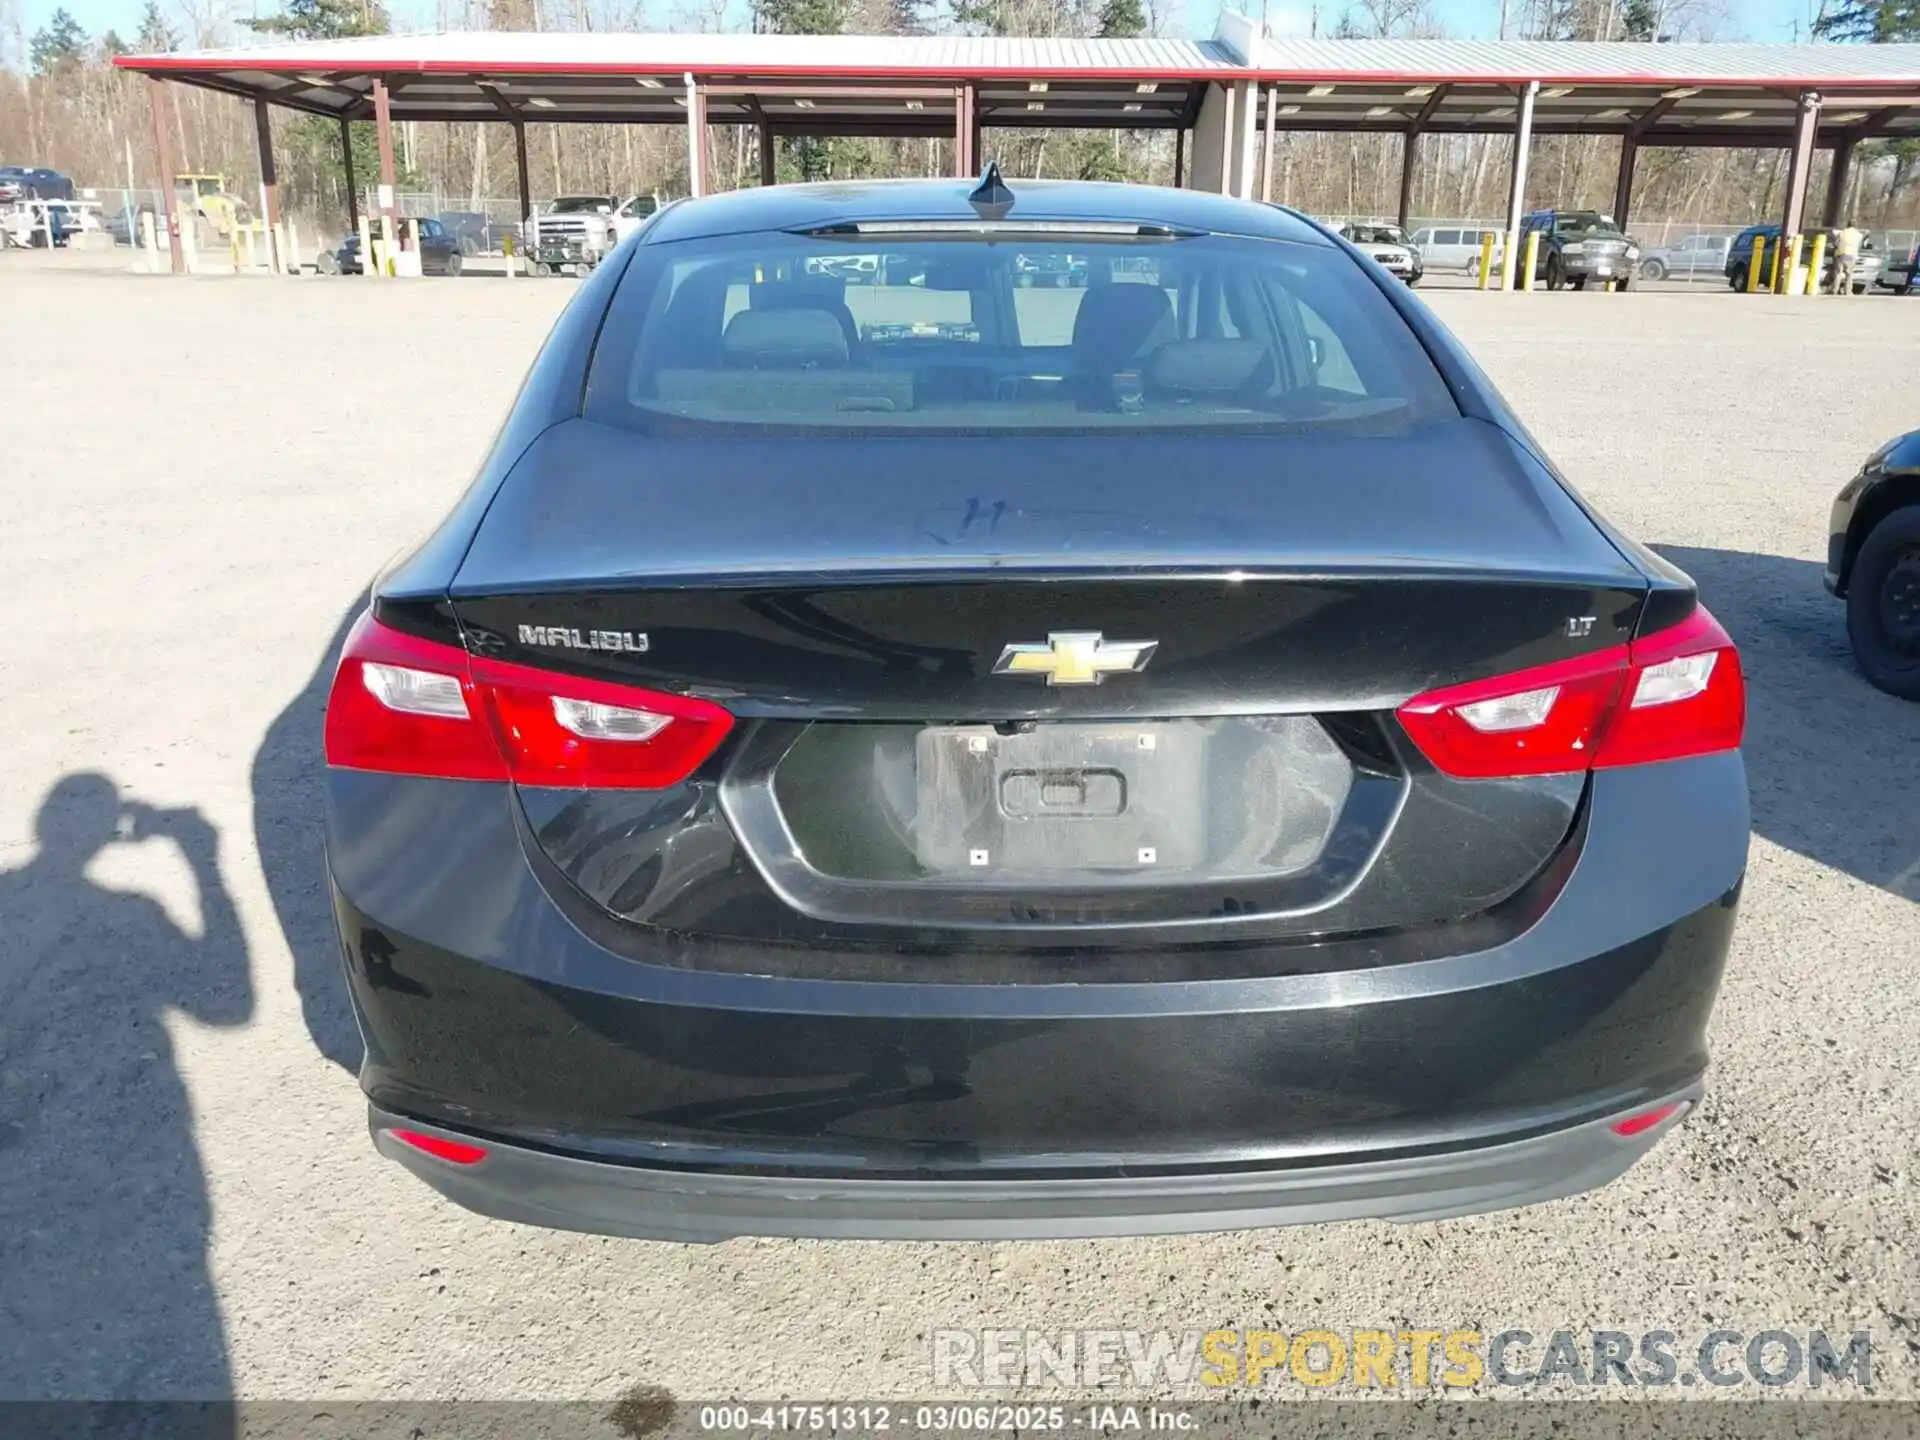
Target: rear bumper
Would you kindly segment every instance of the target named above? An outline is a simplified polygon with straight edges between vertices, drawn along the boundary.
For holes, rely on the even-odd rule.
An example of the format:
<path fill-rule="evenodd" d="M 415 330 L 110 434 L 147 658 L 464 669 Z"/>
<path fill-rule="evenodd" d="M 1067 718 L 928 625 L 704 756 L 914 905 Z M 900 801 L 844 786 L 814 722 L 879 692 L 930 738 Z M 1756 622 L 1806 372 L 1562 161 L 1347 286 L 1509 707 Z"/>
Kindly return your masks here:
<path fill-rule="evenodd" d="M 1101 950 L 1076 955 L 1083 983 L 959 983 L 939 978 L 965 956 L 900 952 L 895 979 L 850 979 L 777 973 L 789 959 L 719 939 L 654 931 L 644 950 L 615 954 L 574 926 L 527 862 L 504 786 L 330 774 L 329 854 L 348 979 L 368 1050 L 362 1076 L 376 1124 L 477 1139 L 494 1157 L 468 1172 L 380 1143 L 449 1196 L 482 1212 L 534 1223 L 638 1235 L 1089 1235 L 1218 1228 L 1364 1215 L 1408 1219 L 1499 1208 L 1589 1189 L 1626 1169 L 1658 1132 L 1617 1143 L 1606 1122 L 1697 1090 L 1706 1065 L 1705 1031 L 1730 941 L 1748 834 L 1745 775 L 1738 753 L 1596 775 L 1584 840 L 1566 883 L 1520 933 L 1498 943 L 1401 963 L 1314 970 L 1312 942 L 1274 946 L 1267 972 L 1229 978 L 1099 983 Z"/>
<path fill-rule="evenodd" d="M 1645 1131 L 1623 1138 L 1604 1120 L 1518 1140 L 1429 1155 L 1316 1166 L 1167 1175 L 1052 1179 L 862 1180 L 683 1171 L 603 1162 L 484 1141 L 487 1157 L 470 1165 L 435 1158 L 394 1137 L 396 1128 L 469 1143 L 476 1138 L 372 1109 L 369 1122 L 377 1148 L 458 1205 L 494 1218 L 558 1229 L 679 1242 L 712 1243 L 742 1236 L 836 1239 L 959 1240 L 1082 1238 L 1229 1230 L 1362 1219 L 1410 1222 L 1451 1218 L 1538 1203 L 1595 1189 L 1618 1177 L 1681 1122 L 1699 1092 L 1697 1086 L 1671 1098 L 1676 1111 Z"/>

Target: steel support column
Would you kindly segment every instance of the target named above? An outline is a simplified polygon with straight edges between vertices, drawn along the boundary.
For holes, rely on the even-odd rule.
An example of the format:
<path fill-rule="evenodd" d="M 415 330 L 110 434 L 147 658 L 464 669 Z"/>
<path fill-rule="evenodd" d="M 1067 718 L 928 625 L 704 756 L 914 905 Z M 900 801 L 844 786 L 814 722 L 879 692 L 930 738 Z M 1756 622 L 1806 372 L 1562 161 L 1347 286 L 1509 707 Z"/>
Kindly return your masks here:
<path fill-rule="evenodd" d="M 382 242 L 389 254 L 398 246 L 395 187 L 397 183 L 394 157 L 389 90 L 385 82 L 376 77 L 373 82 L 376 133 L 380 170 L 378 201 L 382 217 Z"/>
<path fill-rule="evenodd" d="M 1851 220 L 1851 216 L 1845 216 L 1847 190 L 1851 180 L 1857 138 L 1848 133 L 1841 136 L 1835 143 L 1822 215 L 1822 227 L 1829 229 L 1840 228 L 1844 219 Z"/>
<path fill-rule="evenodd" d="M 1800 233 L 1804 217 L 1805 200 L 1821 98 L 1816 92 L 1802 92 L 1800 96 L 1786 182 L 1782 216 L 1783 234 L 1789 236 Z"/>
<path fill-rule="evenodd" d="M 968 124 L 968 167 L 966 173 L 969 178 L 979 175 L 984 169 L 986 158 L 984 154 L 982 118 L 977 86 L 968 83 L 965 87 Z"/>
<path fill-rule="evenodd" d="M 1187 136 L 1187 129 L 1183 126 L 1176 130 L 1176 145 L 1172 180 L 1173 188 L 1183 188 L 1184 184 L 1183 174 L 1185 167 L 1185 156 Z"/>
<path fill-rule="evenodd" d="M 268 252 L 272 269 L 277 273 L 285 269 L 285 262 L 280 255 L 279 210 L 277 196 L 277 177 L 273 154 L 271 124 L 268 101 L 262 97 L 254 100 L 259 167 L 264 200 L 265 220 L 268 227 Z"/>
<path fill-rule="evenodd" d="M 1516 267 L 1519 262 L 1519 230 L 1525 211 L 1525 196 L 1535 102 L 1540 87 L 1538 81 L 1529 81 L 1520 91 L 1512 162 L 1506 240 L 1501 265 L 1502 289 L 1513 289 Z"/>
<path fill-rule="evenodd" d="M 1397 210 L 1397 224 L 1404 230 L 1409 227 L 1412 202 L 1413 186 L 1420 139 L 1420 130 L 1410 128 L 1403 137 L 1402 169 Z"/>
<path fill-rule="evenodd" d="M 1444 84 L 1435 87 L 1406 131 L 1403 142 L 1403 164 L 1398 219 L 1402 229 L 1409 227 L 1415 169 L 1417 163 L 1419 142 L 1426 128 L 1450 92 L 1452 87 Z"/>
<path fill-rule="evenodd" d="M 1271 203 L 1273 198 L 1272 191 L 1274 156 L 1276 143 L 1277 89 L 1270 87 L 1266 96 L 1261 197 L 1264 202 Z"/>
<path fill-rule="evenodd" d="M 518 193 L 520 205 L 520 216 L 523 224 L 529 220 L 532 214 L 530 176 L 525 127 L 523 122 L 515 121 L 513 125 Z"/>
<path fill-rule="evenodd" d="M 186 271 L 180 225 L 192 222 L 192 215 L 181 216 L 173 178 L 175 165 L 171 144 L 171 92 L 166 89 L 166 82 L 156 77 L 150 77 L 149 87 L 150 103 L 154 127 L 160 186 L 170 253 L 170 273 L 181 274 Z"/>
<path fill-rule="evenodd" d="M 1220 154 L 1217 193 L 1224 195 L 1235 194 L 1236 124 L 1235 102 L 1237 86 L 1229 81 L 1219 86 L 1223 96 L 1223 118 L 1220 142 Z"/>
<path fill-rule="evenodd" d="M 977 98 L 972 86 L 961 85 L 955 89 L 954 154 L 953 170 L 956 178 L 971 178 L 977 171 L 977 158 L 974 153 L 975 133 L 973 122 L 973 108 Z"/>
<path fill-rule="evenodd" d="M 684 76 L 687 119 L 687 136 L 689 171 L 689 195 L 697 199 L 706 192 L 705 135 L 705 99 L 693 74 L 687 71 Z"/>
<path fill-rule="evenodd" d="M 359 226 L 359 200 L 352 142 L 350 121 L 343 116 L 339 121 L 341 150 L 348 209 L 348 234 L 357 233 Z"/>
<path fill-rule="evenodd" d="M 770 120 L 762 115 L 757 124 L 759 160 L 759 178 L 761 186 L 769 187 L 777 184 L 777 157 L 776 142 Z"/>
<path fill-rule="evenodd" d="M 1623 232 L 1628 224 L 1632 189 L 1637 161 L 1638 139 L 1634 134 L 1622 135 L 1621 148 L 1612 215 L 1615 223 Z"/>

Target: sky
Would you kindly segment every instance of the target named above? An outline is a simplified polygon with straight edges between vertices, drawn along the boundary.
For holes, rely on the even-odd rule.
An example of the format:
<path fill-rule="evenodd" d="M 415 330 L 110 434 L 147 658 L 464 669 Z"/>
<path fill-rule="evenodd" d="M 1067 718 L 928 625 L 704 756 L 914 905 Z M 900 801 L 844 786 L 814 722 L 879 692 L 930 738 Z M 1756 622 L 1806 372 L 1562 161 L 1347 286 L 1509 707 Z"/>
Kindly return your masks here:
<path fill-rule="evenodd" d="M 1727 40 L 1788 41 L 1804 35 L 1812 0 L 1707 0 L 1726 19 L 1716 29 L 1714 38 Z M 113 28 L 129 39 L 136 33 L 145 0 L 14 0 L 23 32 L 30 37 L 62 3 L 91 35 Z M 1430 10 L 1447 34 L 1463 38 L 1491 38 L 1497 34 L 1500 0 L 1430 0 Z M 190 34 L 193 27 L 183 19 L 188 9 L 201 15 L 222 9 L 231 16 L 242 17 L 277 11 L 277 0 L 192 0 L 190 7 L 179 0 L 161 0 L 161 9 L 179 33 Z M 1276 34 L 1308 34 L 1312 28 L 1310 0 L 1268 0 L 1268 19 Z M 1209 37 L 1222 4 L 1221 0 L 1186 0 L 1183 20 L 1167 28 L 1169 33 Z M 404 28 L 428 28 L 436 11 L 430 0 L 389 0 L 390 8 Z M 1320 33 L 1328 32 L 1341 14 L 1343 0 L 1319 0 Z M 671 0 L 663 0 L 656 8 L 664 16 L 672 12 Z M 1245 0 L 1245 5 L 1258 18 L 1260 0 Z"/>

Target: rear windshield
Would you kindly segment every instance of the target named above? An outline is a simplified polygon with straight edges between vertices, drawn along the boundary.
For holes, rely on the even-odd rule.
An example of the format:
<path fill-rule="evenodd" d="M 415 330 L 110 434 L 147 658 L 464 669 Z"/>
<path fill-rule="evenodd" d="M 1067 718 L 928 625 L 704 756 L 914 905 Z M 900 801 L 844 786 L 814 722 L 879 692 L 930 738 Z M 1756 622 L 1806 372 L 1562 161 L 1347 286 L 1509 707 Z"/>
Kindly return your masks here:
<path fill-rule="evenodd" d="M 1219 237 L 1168 239 L 814 237 L 765 233 L 640 246 L 622 280 L 596 355 L 586 414 L 595 420 L 658 434 L 921 432 L 980 434 L 1054 431 L 1351 428 L 1388 432 L 1459 414 L 1433 363 L 1393 306 L 1346 254 L 1318 245 Z"/>

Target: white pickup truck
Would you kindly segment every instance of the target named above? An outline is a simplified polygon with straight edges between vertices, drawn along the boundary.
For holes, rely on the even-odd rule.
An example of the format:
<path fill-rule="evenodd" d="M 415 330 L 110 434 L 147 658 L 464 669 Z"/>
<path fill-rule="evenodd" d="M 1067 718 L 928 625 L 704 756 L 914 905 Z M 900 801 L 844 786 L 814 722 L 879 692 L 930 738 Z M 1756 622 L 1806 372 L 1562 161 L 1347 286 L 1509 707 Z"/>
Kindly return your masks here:
<path fill-rule="evenodd" d="M 658 196 L 648 193 L 622 200 L 616 195 L 578 195 L 557 197 L 544 213 L 536 214 L 527 224 L 523 248 L 532 275 L 546 275 L 565 270 L 586 274 L 659 208 Z"/>

